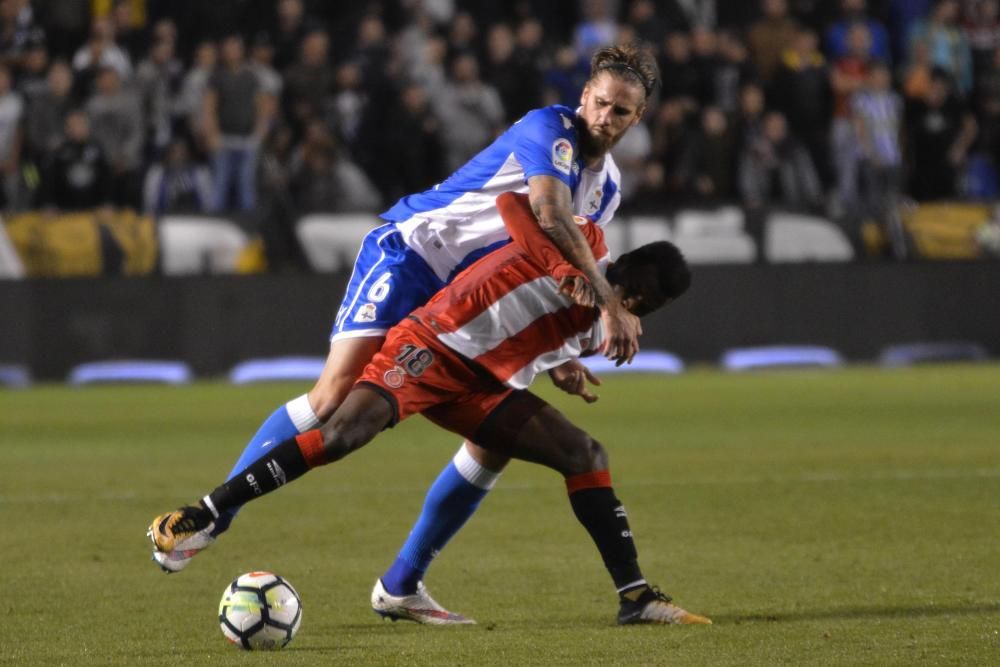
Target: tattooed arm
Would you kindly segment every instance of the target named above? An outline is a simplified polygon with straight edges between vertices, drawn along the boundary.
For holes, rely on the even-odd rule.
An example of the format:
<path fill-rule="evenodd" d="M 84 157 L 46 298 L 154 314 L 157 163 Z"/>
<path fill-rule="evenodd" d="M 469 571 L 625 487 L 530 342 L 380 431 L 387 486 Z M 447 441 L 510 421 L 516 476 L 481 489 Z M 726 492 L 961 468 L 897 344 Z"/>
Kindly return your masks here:
<path fill-rule="evenodd" d="M 638 318 L 627 311 L 599 268 L 586 239 L 573 220 L 572 197 L 568 186 L 557 178 L 545 175 L 538 175 L 528 178 L 530 206 L 540 226 L 569 262 L 583 273 L 589 285 L 582 282 L 570 283 L 565 282 L 560 286 L 579 303 L 586 305 L 596 305 L 600 310 L 607 332 L 607 345 L 604 356 L 620 363 L 629 362 L 638 350 L 638 336 L 642 333 Z"/>

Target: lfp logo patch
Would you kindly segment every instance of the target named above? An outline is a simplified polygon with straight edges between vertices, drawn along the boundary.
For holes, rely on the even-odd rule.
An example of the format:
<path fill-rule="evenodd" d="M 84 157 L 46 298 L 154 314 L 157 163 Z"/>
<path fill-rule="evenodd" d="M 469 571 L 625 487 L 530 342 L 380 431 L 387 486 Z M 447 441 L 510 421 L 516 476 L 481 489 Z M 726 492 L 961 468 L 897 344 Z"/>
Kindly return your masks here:
<path fill-rule="evenodd" d="M 568 175 L 570 173 L 573 161 L 573 149 L 571 144 L 568 139 L 563 138 L 559 138 L 553 143 L 552 150 L 552 158 L 553 166 L 558 170 Z"/>

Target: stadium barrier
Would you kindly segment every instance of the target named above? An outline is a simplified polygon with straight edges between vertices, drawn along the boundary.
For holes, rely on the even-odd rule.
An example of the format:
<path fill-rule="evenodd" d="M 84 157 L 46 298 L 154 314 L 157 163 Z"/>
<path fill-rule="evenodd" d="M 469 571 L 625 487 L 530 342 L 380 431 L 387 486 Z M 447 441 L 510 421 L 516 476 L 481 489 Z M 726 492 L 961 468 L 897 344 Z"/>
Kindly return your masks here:
<path fill-rule="evenodd" d="M 883 349 L 879 356 L 879 364 L 888 367 L 903 367 L 921 363 L 962 362 L 984 362 L 989 360 L 989 353 L 983 345 L 966 341 L 944 341 L 942 342 L 923 342 L 891 345 Z"/>
<path fill-rule="evenodd" d="M 136 360 L 117 360 L 115 361 L 89 362 L 74 367 L 69 373 L 68 382 L 72 385 L 82 385 L 116 383 L 158 383 L 176 385 L 190 383 L 194 376 L 187 363 L 179 361 Z"/>
<path fill-rule="evenodd" d="M 27 277 L 64 278 L 109 275 L 141 276 L 151 274 L 156 267 L 158 247 L 153 219 L 128 210 L 117 211 L 104 210 L 57 214 L 30 212 L 17 214 L 3 219 L 3 225 L 23 267 L 21 274 Z M 10 261 L 0 258 L 0 265 Z"/>
<path fill-rule="evenodd" d="M 166 275 L 177 275 L 260 272 L 266 269 L 263 245 L 252 218 L 193 215 L 167 215 L 157 220 L 125 210 L 114 212 L 104 210 L 64 214 L 25 212 L 5 219 L 0 230 L 0 279 L 31 277 L 81 277 L 103 275 L 147 275 L 159 269 Z M 743 264 L 753 262 L 759 253 L 754 240 L 747 232 L 744 211 L 729 204 L 712 209 L 682 209 L 669 216 L 624 214 L 605 230 L 609 247 L 615 255 L 655 240 L 673 240 L 693 264 Z M 941 260 L 970 259 L 1000 253 L 1000 208 L 990 204 L 945 202 L 905 206 L 901 217 L 915 257 Z M 839 226 L 822 217 L 775 209 L 769 212 L 763 224 L 764 256 L 770 263 L 843 262 L 853 260 L 853 249 Z M 307 215 L 295 222 L 295 233 L 313 271 L 336 272 L 350 268 L 364 235 L 383 222 L 371 213 Z M 864 227 L 866 242 L 876 253 L 886 242 L 877 226 L 868 223 Z"/>
<path fill-rule="evenodd" d="M 974 259 L 983 255 L 984 250 L 977 241 L 977 232 L 994 221 L 1000 222 L 1000 207 L 995 208 L 993 204 L 977 203 L 934 202 L 906 208 L 903 212 L 903 222 L 918 257 L 936 260 L 961 260 Z"/>

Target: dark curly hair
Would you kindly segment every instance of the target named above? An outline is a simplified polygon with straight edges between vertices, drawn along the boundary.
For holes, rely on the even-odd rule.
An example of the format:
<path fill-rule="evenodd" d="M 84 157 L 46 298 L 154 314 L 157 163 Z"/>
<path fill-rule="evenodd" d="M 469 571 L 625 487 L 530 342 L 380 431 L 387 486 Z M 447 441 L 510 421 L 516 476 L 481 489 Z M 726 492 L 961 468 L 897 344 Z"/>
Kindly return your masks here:
<path fill-rule="evenodd" d="M 641 85 L 647 98 L 651 95 L 655 87 L 659 82 L 659 70 L 654 56 L 649 50 L 642 46 L 634 44 L 604 47 L 595 53 L 591 59 L 590 79 L 592 80 L 600 73 L 606 71 L 621 79 L 635 82 Z"/>
<path fill-rule="evenodd" d="M 661 301 L 654 303 L 645 303 L 643 311 L 635 313 L 641 316 L 660 308 L 668 301 L 675 300 L 688 291 L 692 282 L 691 271 L 681 251 L 673 244 L 667 241 L 657 241 L 637 248 L 620 256 L 607 270 L 607 279 L 613 284 L 629 285 L 630 281 L 628 273 L 638 267 L 655 267 Z"/>

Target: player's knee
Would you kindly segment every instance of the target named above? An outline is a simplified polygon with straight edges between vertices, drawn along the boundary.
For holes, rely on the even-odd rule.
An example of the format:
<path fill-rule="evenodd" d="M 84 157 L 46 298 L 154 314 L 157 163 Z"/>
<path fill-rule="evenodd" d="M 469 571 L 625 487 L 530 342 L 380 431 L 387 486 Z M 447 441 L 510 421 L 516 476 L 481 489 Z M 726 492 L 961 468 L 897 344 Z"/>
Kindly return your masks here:
<path fill-rule="evenodd" d="M 580 431 L 579 437 L 575 438 L 567 462 L 567 468 L 564 472 L 568 475 L 583 474 L 608 469 L 608 457 L 605 448 L 596 440 L 587 434 Z"/>
<path fill-rule="evenodd" d="M 587 457 L 589 468 L 588 472 L 591 472 L 608 469 L 608 457 L 607 450 L 599 442 L 592 438 L 588 437 Z"/>

